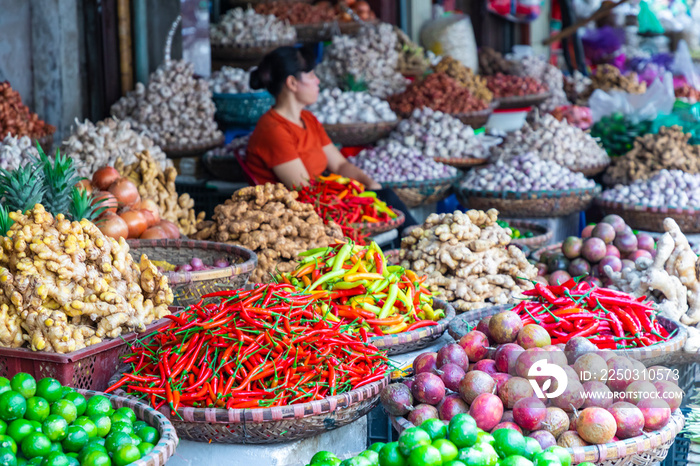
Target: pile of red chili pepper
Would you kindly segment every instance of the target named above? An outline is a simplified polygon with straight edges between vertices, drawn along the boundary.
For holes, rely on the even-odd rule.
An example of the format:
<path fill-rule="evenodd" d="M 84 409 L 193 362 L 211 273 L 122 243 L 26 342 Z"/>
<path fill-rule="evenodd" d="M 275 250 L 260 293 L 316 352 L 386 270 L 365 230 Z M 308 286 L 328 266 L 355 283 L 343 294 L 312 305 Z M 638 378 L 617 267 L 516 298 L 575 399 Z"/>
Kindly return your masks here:
<path fill-rule="evenodd" d="M 321 176 L 307 186 L 298 190 L 298 201 L 314 205 L 315 212 L 327 223 L 333 221 L 340 226 L 344 235 L 359 244 L 364 244 L 368 235 L 353 227 L 353 224 L 387 222 L 397 217 L 397 214 L 382 201 L 376 198 L 376 192 L 366 191 L 364 185 L 358 181 L 332 174 L 328 176 Z"/>
<path fill-rule="evenodd" d="M 445 315 L 443 309 L 434 309 L 432 295 L 423 285 L 427 277 L 419 277 L 413 272 L 397 265 L 389 265 L 379 246 L 373 242 L 367 246 L 360 246 L 350 241 L 332 246 L 319 248 L 300 253 L 299 266 L 294 272 L 278 277 L 278 281 L 294 285 L 300 290 L 313 293 L 320 292 L 318 296 L 325 301 L 328 320 L 356 327 L 370 336 L 378 336 L 416 330 L 423 327 L 436 325 Z"/>
<path fill-rule="evenodd" d="M 648 347 L 672 338 L 675 332 L 670 333 L 659 323 L 653 304 L 645 302 L 646 296 L 636 298 L 626 293 L 596 286 L 573 278 L 560 285 L 552 286 L 536 283 L 534 288 L 523 293 L 531 299 L 519 303 L 512 310 L 520 316 L 524 325 L 531 324 L 538 324 L 547 330 L 552 339 L 552 344 L 565 343 L 573 337 L 586 337 L 600 349 L 622 349 L 642 347 Z"/>
<path fill-rule="evenodd" d="M 259 285 L 251 290 L 228 290 L 207 295 L 198 304 L 189 307 L 178 315 L 167 316 L 174 321 L 165 329 L 131 346 L 132 353 L 124 360 L 133 367 L 118 382 L 105 391 L 110 392 L 120 387 L 128 393 L 148 400 L 157 409 L 167 403 L 174 412 L 181 406 L 193 407 L 248 408 L 279 406 L 305 402 L 343 393 L 382 379 L 385 375 L 387 358 L 362 335 L 349 333 L 340 322 L 332 324 L 322 318 L 320 301 L 313 295 L 298 293 L 292 286 L 283 284 Z M 217 302 L 204 304 L 211 297 Z"/>

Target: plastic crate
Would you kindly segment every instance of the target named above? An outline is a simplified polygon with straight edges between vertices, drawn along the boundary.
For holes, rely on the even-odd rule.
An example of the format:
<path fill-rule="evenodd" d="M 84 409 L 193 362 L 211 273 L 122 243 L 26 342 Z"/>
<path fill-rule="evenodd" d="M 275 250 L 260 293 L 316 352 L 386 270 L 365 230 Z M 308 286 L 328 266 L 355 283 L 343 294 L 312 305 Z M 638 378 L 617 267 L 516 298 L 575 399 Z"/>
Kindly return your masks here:
<path fill-rule="evenodd" d="M 700 364 L 685 364 L 683 365 L 675 366 L 670 369 L 677 369 L 679 376 L 678 385 L 685 393 L 681 406 L 682 408 L 690 404 L 692 397 L 700 385 Z"/>
<path fill-rule="evenodd" d="M 56 378 L 61 384 L 80 389 L 103 391 L 107 388 L 109 379 L 119 368 L 121 356 L 129 351 L 127 344 L 135 340 L 138 335 L 147 335 L 173 322 L 169 319 L 162 319 L 148 326 L 144 332 L 140 334 L 134 332 L 69 353 L 64 354 L 33 351 L 22 348 L 0 348 L 0 376 L 10 378 L 17 373 L 22 372 L 28 373 L 38 380 L 47 377 Z"/>
<path fill-rule="evenodd" d="M 206 218 L 210 219 L 214 214 L 214 210 L 217 205 L 225 203 L 226 200 L 231 198 L 234 190 L 221 190 L 205 181 L 197 181 L 189 182 L 176 180 L 176 190 L 179 195 L 186 193 L 194 200 L 194 208 L 197 213 L 203 211 L 206 213 Z"/>
<path fill-rule="evenodd" d="M 669 449 L 667 456 L 661 464 L 663 466 L 684 466 L 688 464 L 688 456 L 690 445 L 690 440 L 685 433 L 681 433 L 676 436 L 676 439 Z M 690 410 L 689 408 L 681 408 L 681 411 L 686 417 Z"/>
<path fill-rule="evenodd" d="M 389 418 L 381 405 L 379 405 L 368 413 L 368 437 L 367 435 L 368 446 L 376 442 L 389 443 L 398 439 L 398 434 L 393 427 Z"/>

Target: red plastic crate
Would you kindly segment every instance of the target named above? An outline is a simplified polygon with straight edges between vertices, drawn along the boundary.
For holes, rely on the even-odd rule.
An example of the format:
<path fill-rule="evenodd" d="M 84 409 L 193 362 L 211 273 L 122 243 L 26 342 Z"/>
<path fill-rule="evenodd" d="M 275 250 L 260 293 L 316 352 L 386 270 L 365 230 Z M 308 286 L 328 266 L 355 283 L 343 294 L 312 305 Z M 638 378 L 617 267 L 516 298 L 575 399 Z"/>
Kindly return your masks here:
<path fill-rule="evenodd" d="M 56 378 L 61 384 L 75 388 L 99 391 L 103 391 L 107 388 L 110 377 L 117 372 L 121 357 L 129 351 L 127 344 L 133 341 L 140 335 L 144 336 L 154 332 L 173 322 L 169 319 L 162 319 L 146 327 L 145 331 L 138 334 L 134 332 L 69 353 L 64 354 L 33 351 L 23 348 L 6 348 L 0 347 L 0 375 L 9 378 L 20 372 L 28 373 L 38 380 L 47 377 Z M 180 310 L 180 308 L 171 308 L 171 313 Z"/>

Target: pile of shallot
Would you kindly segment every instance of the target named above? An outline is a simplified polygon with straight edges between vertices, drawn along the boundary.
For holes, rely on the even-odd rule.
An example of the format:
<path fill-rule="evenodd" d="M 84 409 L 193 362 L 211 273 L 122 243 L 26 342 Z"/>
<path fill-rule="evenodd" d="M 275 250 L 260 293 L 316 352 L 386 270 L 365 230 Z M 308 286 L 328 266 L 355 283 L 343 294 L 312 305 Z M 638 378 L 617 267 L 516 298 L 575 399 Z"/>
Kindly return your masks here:
<path fill-rule="evenodd" d="M 387 121 L 395 121 L 397 117 L 390 107 L 388 103 L 366 92 L 344 92 L 338 88 L 333 89 L 325 89 L 320 92 L 317 102 L 308 108 L 323 124 L 372 123 Z"/>

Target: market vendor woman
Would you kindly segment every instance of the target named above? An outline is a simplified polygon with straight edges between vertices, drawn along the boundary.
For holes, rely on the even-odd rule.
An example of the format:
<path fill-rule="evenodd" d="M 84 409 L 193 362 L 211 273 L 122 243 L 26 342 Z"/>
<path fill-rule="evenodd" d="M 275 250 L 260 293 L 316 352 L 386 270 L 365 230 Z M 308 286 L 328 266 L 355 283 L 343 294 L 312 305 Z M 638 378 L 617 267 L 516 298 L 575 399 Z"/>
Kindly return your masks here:
<path fill-rule="evenodd" d="M 406 218 L 403 228 L 417 224 L 405 207 L 392 190 L 387 190 L 360 169 L 347 161 L 331 141 L 322 125 L 313 114 L 303 108 L 316 102 L 319 94 L 319 80 L 314 73 L 314 55 L 308 48 L 280 47 L 264 57 L 258 68 L 251 73 L 250 82 L 251 89 L 267 89 L 276 99 L 275 105 L 260 118 L 249 140 L 246 164 L 258 183 L 281 182 L 289 188 L 302 186 L 327 171 L 357 180 L 365 185 L 367 189 L 377 191 L 377 197 L 396 209 L 402 211 Z"/>

